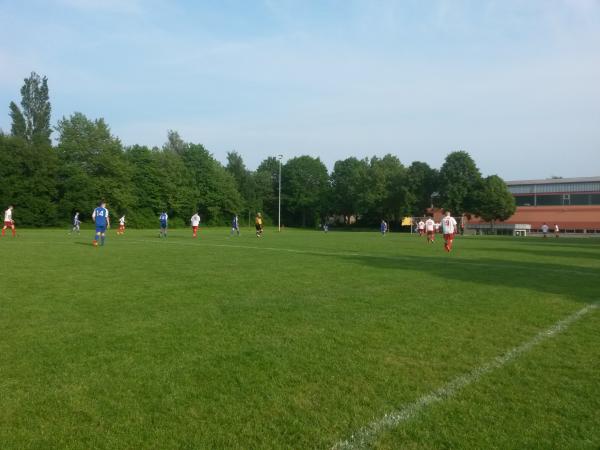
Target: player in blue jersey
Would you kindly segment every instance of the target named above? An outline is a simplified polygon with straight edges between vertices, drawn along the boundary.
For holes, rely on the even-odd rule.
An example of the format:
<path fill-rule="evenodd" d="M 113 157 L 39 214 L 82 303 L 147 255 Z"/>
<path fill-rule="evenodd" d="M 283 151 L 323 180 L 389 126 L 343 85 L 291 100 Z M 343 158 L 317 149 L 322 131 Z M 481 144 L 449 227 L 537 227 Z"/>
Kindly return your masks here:
<path fill-rule="evenodd" d="M 235 215 L 232 220 L 231 227 L 231 231 L 230 236 L 233 236 L 235 232 L 236 234 L 237 232 L 237 236 L 240 236 L 239 221 L 239 219 L 237 215 Z"/>
<path fill-rule="evenodd" d="M 160 226 L 159 238 L 163 237 L 167 238 L 168 219 L 168 215 L 165 210 L 160 214 L 159 218 Z"/>
<path fill-rule="evenodd" d="M 387 223 L 383 218 L 380 225 L 380 232 L 384 237 L 388 230 L 388 226 Z"/>
<path fill-rule="evenodd" d="M 100 241 L 100 245 L 103 246 L 105 242 L 105 235 L 107 228 L 110 228 L 109 212 L 106 207 L 106 204 L 103 200 L 99 205 L 94 211 L 91 218 L 95 221 L 96 229 L 95 239 L 93 242 L 93 246 L 98 246 L 98 241 Z"/>

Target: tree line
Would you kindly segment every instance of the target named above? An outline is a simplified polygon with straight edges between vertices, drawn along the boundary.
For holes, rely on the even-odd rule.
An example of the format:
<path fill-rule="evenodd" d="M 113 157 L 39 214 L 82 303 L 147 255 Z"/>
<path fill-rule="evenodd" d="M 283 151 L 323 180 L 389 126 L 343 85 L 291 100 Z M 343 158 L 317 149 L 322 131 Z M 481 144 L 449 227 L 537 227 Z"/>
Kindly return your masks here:
<path fill-rule="evenodd" d="M 352 157 L 336 162 L 330 174 L 321 159 L 305 155 L 292 158 L 281 165 L 276 157 L 265 158 L 255 171 L 247 169 L 240 153 L 234 151 L 227 153 L 227 162 L 224 166 L 201 144 L 184 141 L 176 131 L 170 130 L 163 146 L 150 148 L 142 145 L 124 146 L 102 118 L 91 119 L 78 112 L 62 118 L 52 128 L 48 81 L 34 72 L 24 80 L 20 105 L 10 102 L 11 133 L 0 132 L 0 206 L 15 205 L 18 224 L 29 226 L 62 226 L 69 222 L 75 211 L 80 211 L 84 221 L 100 199 L 105 199 L 114 214 L 126 214 L 130 225 L 136 227 L 154 227 L 160 211 L 167 210 L 174 225 L 185 225 L 194 212 L 199 211 L 205 224 L 222 225 L 229 223 L 234 213 L 242 219 L 261 211 L 268 222 L 276 223 L 278 214 L 279 172 L 281 168 L 281 205 L 282 223 L 286 225 L 312 227 L 334 217 L 340 224 L 350 225 L 350 218 L 355 218 L 357 226 L 374 226 L 384 219 L 391 224 L 398 224 L 404 216 L 422 215 L 432 206 L 449 209 L 456 215 L 478 215 L 488 221 L 504 220 L 514 213 L 515 203 L 503 180 L 495 175 L 483 177 L 470 155 L 465 151 L 450 152 L 440 170 L 418 161 L 406 166 L 394 155 L 359 159 Z M 51 141 L 52 132 L 57 132 L 56 144 Z"/>

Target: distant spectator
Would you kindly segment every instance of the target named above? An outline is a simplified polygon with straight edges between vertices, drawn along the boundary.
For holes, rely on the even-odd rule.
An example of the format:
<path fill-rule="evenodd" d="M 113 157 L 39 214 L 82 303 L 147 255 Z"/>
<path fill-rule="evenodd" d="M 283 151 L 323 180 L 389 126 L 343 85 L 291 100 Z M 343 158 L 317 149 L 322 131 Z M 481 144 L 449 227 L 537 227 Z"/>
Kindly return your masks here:
<path fill-rule="evenodd" d="M 542 226 L 542 228 L 543 238 L 547 238 L 547 234 L 549 229 L 548 225 L 545 222 Z"/>

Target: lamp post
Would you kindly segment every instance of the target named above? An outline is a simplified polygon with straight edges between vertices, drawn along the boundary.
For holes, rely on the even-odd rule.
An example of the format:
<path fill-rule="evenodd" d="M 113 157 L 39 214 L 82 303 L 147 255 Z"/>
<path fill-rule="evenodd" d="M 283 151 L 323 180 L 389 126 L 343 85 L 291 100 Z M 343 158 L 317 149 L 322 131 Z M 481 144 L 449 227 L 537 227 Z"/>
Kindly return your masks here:
<path fill-rule="evenodd" d="M 278 182 L 279 180 L 278 187 L 278 230 L 280 233 L 281 229 L 281 179 L 282 161 L 283 155 L 279 154 L 277 158 L 279 162 L 279 173 Z"/>

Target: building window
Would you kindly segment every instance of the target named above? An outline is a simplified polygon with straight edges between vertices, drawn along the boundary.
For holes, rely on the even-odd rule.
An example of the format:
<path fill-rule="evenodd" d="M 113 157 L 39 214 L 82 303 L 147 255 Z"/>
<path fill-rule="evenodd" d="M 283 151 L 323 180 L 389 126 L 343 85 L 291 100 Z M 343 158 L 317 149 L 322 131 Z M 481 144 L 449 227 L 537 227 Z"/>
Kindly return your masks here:
<path fill-rule="evenodd" d="M 589 194 L 572 194 L 571 197 L 571 205 L 590 205 L 591 203 L 591 195 Z"/>
<path fill-rule="evenodd" d="M 536 199 L 536 205 L 541 206 L 559 206 L 563 205 L 563 196 L 561 195 L 539 195 Z"/>
<path fill-rule="evenodd" d="M 523 196 L 517 196 L 515 197 L 515 201 L 517 206 L 534 206 L 535 204 L 534 196 L 532 195 L 525 195 Z"/>

